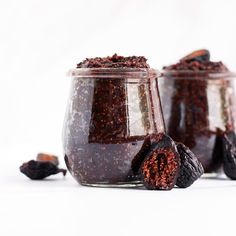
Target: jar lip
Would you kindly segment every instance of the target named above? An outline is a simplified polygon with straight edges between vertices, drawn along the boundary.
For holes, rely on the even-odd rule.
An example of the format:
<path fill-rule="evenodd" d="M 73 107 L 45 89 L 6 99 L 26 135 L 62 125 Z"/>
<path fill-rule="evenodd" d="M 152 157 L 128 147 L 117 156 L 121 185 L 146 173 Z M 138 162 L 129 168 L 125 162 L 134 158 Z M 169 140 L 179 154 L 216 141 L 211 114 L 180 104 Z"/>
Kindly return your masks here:
<path fill-rule="evenodd" d="M 89 78 L 93 77 L 100 78 L 120 78 L 127 77 L 144 78 L 142 77 L 150 78 L 154 77 L 157 78 L 161 76 L 161 74 L 158 70 L 150 68 L 75 68 L 77 69 L 72 69 L 68 71 L 67 75 L 71 77 L 78 77 Z"/>
<path fill-rule="evenodd" d="M 223 78 L 227 80 L 228 79 L 232 79 L 236 78 L 236 73 L 230 71 L 218 72 L 199 71 L 185 70 L 180 71 L 176 70 L 164 70 L 162 75 L 165 77 L 171 78 L 175 78 L 179 79 L 188 77 L 188 79 L 196 79 L 196 77 L 200 78 L 201 79 L 207 79 L 212 80 L 221 79 Z"/>

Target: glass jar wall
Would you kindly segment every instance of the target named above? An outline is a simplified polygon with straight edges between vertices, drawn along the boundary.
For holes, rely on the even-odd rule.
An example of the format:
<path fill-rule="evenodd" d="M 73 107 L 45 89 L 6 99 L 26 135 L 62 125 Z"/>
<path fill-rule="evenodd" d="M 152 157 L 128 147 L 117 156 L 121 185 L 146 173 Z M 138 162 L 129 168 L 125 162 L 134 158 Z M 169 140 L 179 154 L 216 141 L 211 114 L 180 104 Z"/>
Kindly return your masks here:
<path fill-rule="evenodd" d="M 159 80 L 159 85 L 163 111 L 167 132 L 175 141 L 184 143 L 186 145 L 197 155 L 207 173 L 218 171 L 220 168 L 222 163 L 221 159 L 222 155 L 220 134 L 225 131 L 235 130 L 235 110 L 234 81 L 234 74 L 229 72 L 219 73 L 214 73 L 187 71 L 165 71 L 162 79 Z"/>
<path fill-rule="evenodd" d="M 149 69 L 97 69 L 76 69 L 71 71 L 72 83 L 64 125 L 63 134 L 63 140 L 66 164 L 69 170 L 76 180 L 83 185 L 96 186 L 135 186 L 141 184 L 140 175 L 136 173 L 132 164 L 152 135 L 160 132 L 164 132 L 164 125 L 160 103 L 157 81 L 158 74 L 155 70 Z"/>

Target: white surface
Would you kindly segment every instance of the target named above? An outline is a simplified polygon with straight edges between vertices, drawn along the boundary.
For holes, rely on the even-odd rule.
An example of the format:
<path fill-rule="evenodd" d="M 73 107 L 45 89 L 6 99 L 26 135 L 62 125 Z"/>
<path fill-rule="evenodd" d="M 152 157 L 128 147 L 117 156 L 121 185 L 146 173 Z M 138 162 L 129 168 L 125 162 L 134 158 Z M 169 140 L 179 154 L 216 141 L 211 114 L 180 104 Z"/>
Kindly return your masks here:
<path fill-rule="evenodd" d="M 9 161 L 7 166 L 1 165 L 0 170 L 1 174 L 0 183 L 1 190 L 0 199 L 0 235 L 48 236 L 55 235 L 62 236 L 67 235 L 71 236 L 80 235 L 116 236 L 131 235 L 179 235 L 183 236 L 188 235 L 196 236 L 203 235 L 234 235 L 235 229 L 235 218 L 236 206 L 235 202 L 236 196 L 236 182 L 222 178 L 217 180 L 213 179 L 201 179 L 187 189 L 180 189 L 176 188 L 170 191 L 151 191 L 139 189 L 114 189 L 82 187 L 69 175 L 64 178 L 60 174 L 50 177 L 43 181 L 31 181 L 19 172 L 18 168 L 21 163 L 17 163 L 12 158 L 19 154 L 22 160 L 26 160 L 29 158 L 22 154 L 27 151 L 18 146 L 15 150 L 9 149 L 3 149 L 1 153 L 2 161 L 8 159 Z"/>
<path fill-rule="evenodd" d="M 58 154 L 62 158 L 61 137 L 62 125 L 69 88 L 70 79 L 65 76 L 68 69 L 75 67 L 76 63 L 87 57 L 106 56 L 115 53 L 126 55 L 143 55 L 147 57 L 151 66 L 157 68 L 176 61 L 182 56 L 194 49 L 207 48 L 212 52 L 213 60 L 223 60 L 232 70 L 236 70 L 236 0 L 169 0 L 165 1 L 149 0 L 107 0 L 91 1 L 69 0 L 65 1 L 55 0 L 44 1 L 40 0 L 0 0 L 0 105 L 1 109 L 0 122 L 0 236 L 30 235 L 64 235 L 69 236 L 82 235 L 170 235 L 203 235 L 199 233 L 215 235 L 234 235 L 236 231 L 234 217 L 236 209 L 235 203 L 236 195 L 236 182 L 223 180 L 200 180 L 189 189 L 183 190 L 175 189 L 170 192 L 159 192 L 135 190 L 87 188 L 78 186 L 69 175 L 63 180 L 60 175 L 53 180 L 34 182 L 28 180 L 17 170 L 21 163 L 35 157 L 38 152 L 43 151 Z"/>
<path fill-rule="evenodd" d="M 127 235 L 222 235 L 234 235 L 235 229 L 235 218 L 233 217 L 236 210 L 235 204 L 236 182 L 225 181 L 203 180 L 197 182 L 190 188 L 185 190 L 175 189 L 170 192 L 156 191 L 121 189 L 106 189 L 82 187 L 78 186 L 70 177 L 61 180 L 61 176 L 56 177 L 46 181 L 41 181 L 33 182 L 22 177 L 11 178 L 8 184 L 3 187 L 4 192 L 0 198 L 1 202 L 1 213 L 4 217 L 1 220 L 1 226 L 0 231 L 1 235 L 74 235 L 112 235 L 116 236 Z"/>

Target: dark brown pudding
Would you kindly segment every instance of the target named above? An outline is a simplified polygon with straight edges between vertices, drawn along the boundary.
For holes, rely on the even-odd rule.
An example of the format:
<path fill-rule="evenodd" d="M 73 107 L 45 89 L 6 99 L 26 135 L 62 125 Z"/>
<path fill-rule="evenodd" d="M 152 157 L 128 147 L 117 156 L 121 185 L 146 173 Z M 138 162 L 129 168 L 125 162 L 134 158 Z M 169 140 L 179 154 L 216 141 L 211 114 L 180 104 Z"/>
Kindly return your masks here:
<path fill-rule="evenodd" d="M 157 84 L 157 74 L 155 70 L 150 69 L 144 57 L 122 57 L 115 54 L 111 57 L 87 59 L 77 65 L 77 69 L 70 71 L 73 77 L 71 94 L 66 115 L 64 130 L 64 142 L 65 158 L 68 168 L 77 181 L 84 185 L 108 186 L 115 185 L 133 186 L 141 183 L 141 179 L 138 173 L 134 173 L 132 169 L 132 161 L 138 154 L 142 148 L 144 143 L 150 136 L 159 132 L 163 132 L 164 128 Z"/>
<path fill-rule="evenodd" d="M 233 75 L 222 62 L 216 62 L 210 61 L 210 53 L 206 50 L 199 50 L 188 55 L 182 59 L 176 64 L 164 67 L 164 78 L 160 84 L 160 90 L 162 102 L 163 112 L 166 124 L 167 132 L 175 141 L 184 143 L 187 146 L 197 155 L 203 165 L 205 172 L 217 171 L 222 166 L 222 151 L 218 142 L 219 130 L 223 131 L 227 130 L 234 129 L 234 119 L 235 115 L 234 106 L 234 94 L 232 80 Z"/>

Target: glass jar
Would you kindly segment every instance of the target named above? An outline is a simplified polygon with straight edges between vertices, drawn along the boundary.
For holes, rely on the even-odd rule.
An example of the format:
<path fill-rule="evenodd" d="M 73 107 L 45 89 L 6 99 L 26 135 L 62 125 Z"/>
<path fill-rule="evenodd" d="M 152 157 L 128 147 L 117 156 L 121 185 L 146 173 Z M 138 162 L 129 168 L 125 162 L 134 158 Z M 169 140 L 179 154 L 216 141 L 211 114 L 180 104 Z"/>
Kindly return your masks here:
<path fill-rule="evenodd" d="M 161 108 L 157 83 L 158 73 L 152 69 L 114 69 L 87 68 L 71 70 L 69 74 L 72 78 L 72 85 L 64 124 L 63 137 L 63 141 L 66 165 L 73 176 L 80 184 L 91 186 L 136 186 L 141 184 L 141 180 L 139 174 L 135 174 L 132 165 L 133 159 L 139 155 L 143 147 L 151 135 L 164 131 L 164 123 Z"/>
<path fill-rule="evenodd" d="M 233 78 L 236 76 L 230 72 L 218 73 L 214 73 L 187 71 L 164 71 L 163 78 L 159 80 L 159 85 L 163 111 L 167 132 L 175 141 L 182 142 L 194 152 L 201 162 L 204 168 L 206 173 L 216 172 L 220 169 L 222 162 L 222 150 L 220 134 L 225 131 L 234 130 L 235 126 L 235 111 L 234 82 Z"/>

